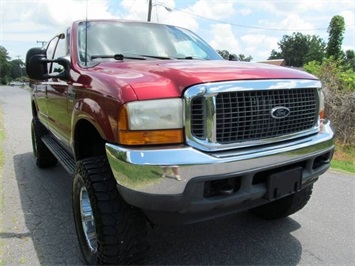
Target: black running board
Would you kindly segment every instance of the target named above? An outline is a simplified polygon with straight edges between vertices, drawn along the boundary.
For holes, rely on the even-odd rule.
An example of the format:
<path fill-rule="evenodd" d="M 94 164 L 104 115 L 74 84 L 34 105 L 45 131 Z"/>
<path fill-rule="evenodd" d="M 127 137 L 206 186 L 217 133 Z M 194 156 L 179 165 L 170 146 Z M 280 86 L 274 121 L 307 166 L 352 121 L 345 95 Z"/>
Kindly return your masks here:
<path fill-rule="evenodd" d="M 75 171 L 75 161 L 69 153 L 63 148 L 57 142 L 51 135 L 45 135 L 41 138 L 43 142 L 53 154 L 55 156 L 65 169 L 70 175 L 74 175 Z"/>

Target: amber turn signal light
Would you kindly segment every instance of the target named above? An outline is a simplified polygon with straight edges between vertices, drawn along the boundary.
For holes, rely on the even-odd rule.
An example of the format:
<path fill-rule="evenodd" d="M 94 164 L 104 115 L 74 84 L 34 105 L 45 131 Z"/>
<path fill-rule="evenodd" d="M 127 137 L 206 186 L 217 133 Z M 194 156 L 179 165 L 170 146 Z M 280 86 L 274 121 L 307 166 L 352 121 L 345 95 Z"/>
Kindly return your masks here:
<path fill-rule="evenodd" d="M 119 130 L 119 143 L 123 145 L 137 145 L 170 144 L 175 144 L 183 142 L 183 129 L 178 129 L 174 130 L 162 130 L 140 131 L 131 131 Z"/>

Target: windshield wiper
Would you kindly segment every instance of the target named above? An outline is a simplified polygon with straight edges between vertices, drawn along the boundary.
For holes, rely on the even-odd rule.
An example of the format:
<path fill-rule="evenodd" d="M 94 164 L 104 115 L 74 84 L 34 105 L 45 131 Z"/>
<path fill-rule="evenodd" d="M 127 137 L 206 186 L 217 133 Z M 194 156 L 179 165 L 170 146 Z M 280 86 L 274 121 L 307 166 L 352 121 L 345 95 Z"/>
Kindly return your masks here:
<path fill-rule="evenodd" d="M 196 60 L 194 59 L 199 60 L 208 60 L 208 59 L 196 56 L 187 56 L 183 57 L 177 57 L 176 59 L 182 60 L 186 59 L 187 60 Z"/>
<path fill-rule="evenodd" d="M 169 60 L 173 58 L 161 56 L 149 55 L 139 55 L 141 56 L 151 58 L 165 60 Z"/>
<path fill-rule="evenodd" d="M 105 59 L 113 59 L 118 60 L 131 59 L 142 60 L 146 60 L 146 58 L 142 56 L 136 55 L 133 56 L 121 54 L 116 54 L 114 55 L 93 55 L 89 58 L 92 59 L 98 59 L 96 58 Z"/>

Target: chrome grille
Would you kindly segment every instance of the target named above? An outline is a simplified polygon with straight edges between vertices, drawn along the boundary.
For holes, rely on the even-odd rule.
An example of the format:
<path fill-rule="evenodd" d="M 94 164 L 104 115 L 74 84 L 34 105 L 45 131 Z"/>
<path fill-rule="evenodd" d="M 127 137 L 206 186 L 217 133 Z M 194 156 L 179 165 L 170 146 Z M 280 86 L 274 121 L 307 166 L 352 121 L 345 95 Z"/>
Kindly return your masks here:
<path fill-rule="evenodd" d="M 217 122 L 216 124 L 217 142 L 222 144 L 240 141 L 249 141 L 267 138 L 271 138 L 303 131 L 313 127 L 316 124 L 318 116 L 317 111 L 317 91 L 313 89 L 300 89 L 296 90 L 280 90 L 221 93 L 216 98 L 216 114 Z M 271 110 L 279 106 L 287 107 L 290 111 L 290 115 L 282 119 L 276 119 L 271 116 Z"/>
<path fill-rule="evenodd" d="M 205 129 L 204 131 L 205 125 L 205 110 L 204 101 L 202 97 L 199 97 L 192 100 L 193 104 L 192 103 L 193 108 L 191 110 L 192 114 L 191 115 L 191 122 L 193 126 L 191 130 L 192 130 L 192 134 L 198 138 L 203 138 L 205 135 Z"/>
<path fill-rule="evenodd" d="M 184 94 L 187 99 L 187 138 L 191 140 L 190 144 L 208 150 L 216 150 L 259 145 L 288 140 L 317 133 L 318 127 L 319 91 L 321 85 L 319 81 L 306 80 L 271 80 L 269 81 L 229 82 L 193 87 Z M 272 110 L 279 107 L 289 110 L 289 116 L 276 118 L 272 114 Z"/>

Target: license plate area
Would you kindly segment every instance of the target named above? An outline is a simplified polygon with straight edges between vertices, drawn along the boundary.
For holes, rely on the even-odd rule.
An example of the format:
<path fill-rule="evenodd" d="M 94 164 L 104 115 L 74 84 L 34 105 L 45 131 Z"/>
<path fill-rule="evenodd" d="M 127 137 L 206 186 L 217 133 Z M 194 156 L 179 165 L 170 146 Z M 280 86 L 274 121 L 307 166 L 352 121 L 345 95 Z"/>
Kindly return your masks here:
<path fill-rule="evenodd" d="M 269 175 L 267 183 L 267 192 L 265 196 L 267 200 L 275 200 L 292 194 L 296 192 L 300 191 L 302 183 L 302 172 L 303 168 L 300 167 L 295 168 L 280 172 Z"/>

